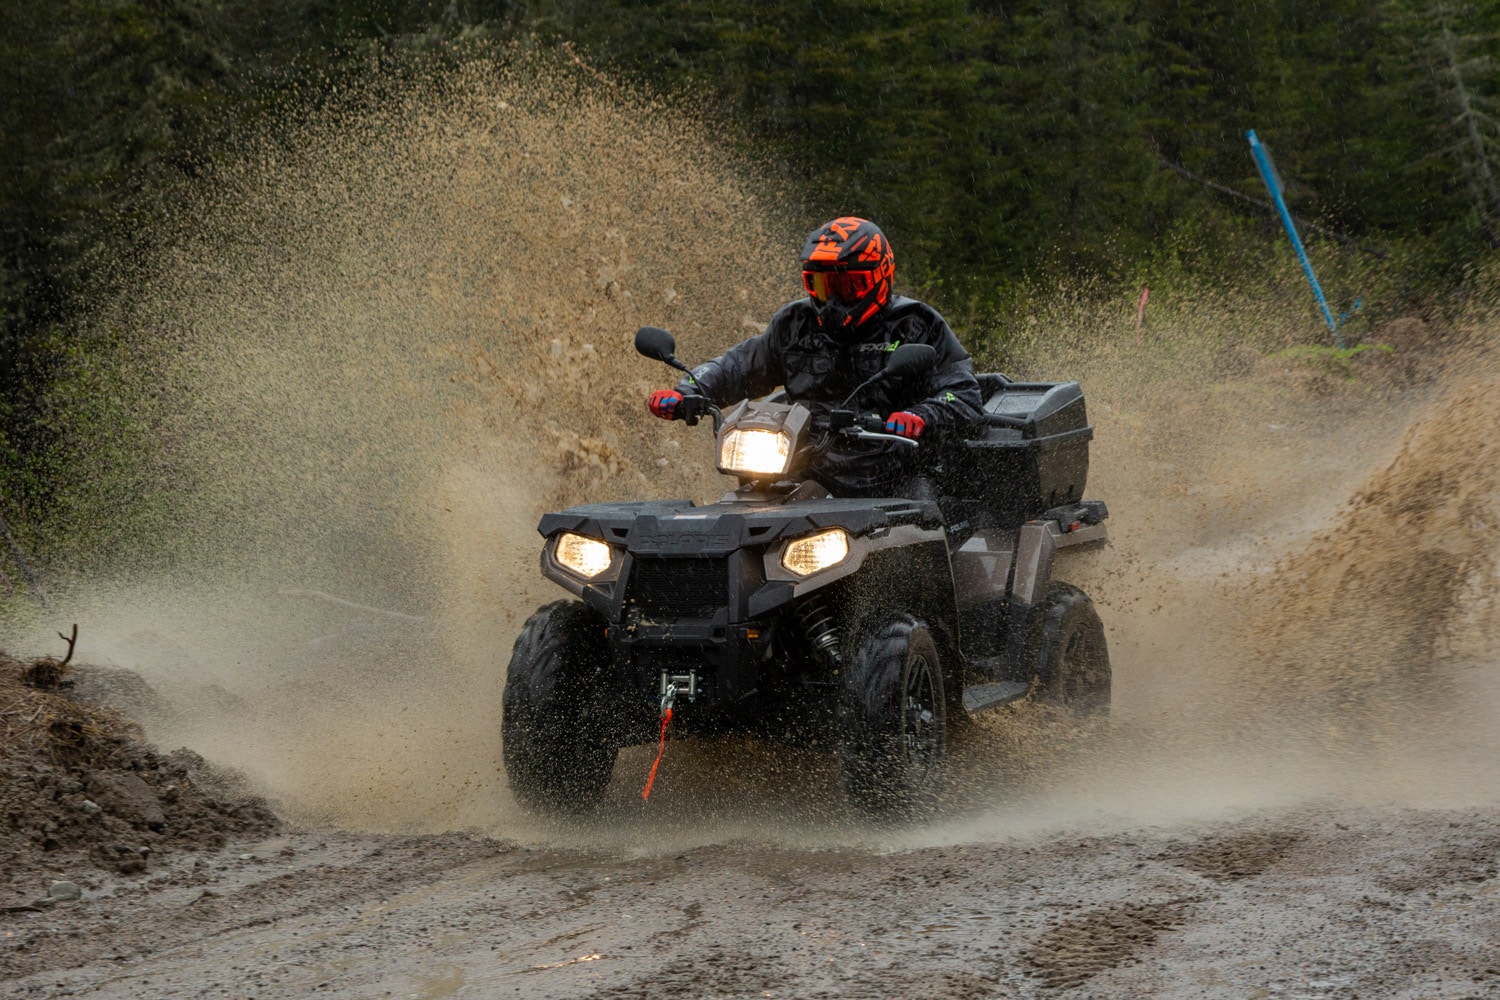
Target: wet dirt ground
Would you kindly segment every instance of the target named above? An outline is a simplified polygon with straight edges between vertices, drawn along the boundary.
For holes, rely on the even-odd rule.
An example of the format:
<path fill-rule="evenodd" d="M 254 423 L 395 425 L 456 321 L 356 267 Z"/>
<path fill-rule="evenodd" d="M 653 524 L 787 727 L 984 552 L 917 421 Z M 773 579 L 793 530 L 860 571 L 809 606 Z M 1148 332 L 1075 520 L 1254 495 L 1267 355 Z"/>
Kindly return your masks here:
<path fill-rule="evenodd" d="M 731 844 L 644 856 L 529 848 L 510 842 L 458 835 L 415 837 L 299 833 L 171 860 L 144 880 L 97 879 L 78 901 L 0 915 L 0 936 L 10 967 L 31 967 L 0 987 L 3 996 L 184 997 L 988 997 L 1477 998 L 1500 996 L 1500 810 L 1331 810 L 1306 808 L 1192 826 L 1147 826 L 1103 836 L 1060 835 L 910 850 L 786 849 Z"/>

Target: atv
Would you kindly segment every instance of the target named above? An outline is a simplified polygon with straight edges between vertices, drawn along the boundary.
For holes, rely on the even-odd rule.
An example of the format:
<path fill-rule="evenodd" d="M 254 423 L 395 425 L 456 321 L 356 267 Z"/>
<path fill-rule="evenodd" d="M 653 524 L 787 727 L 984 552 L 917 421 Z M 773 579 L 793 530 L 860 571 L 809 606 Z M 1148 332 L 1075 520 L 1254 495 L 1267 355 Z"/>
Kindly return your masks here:
<path fill-rule="evenodd" d="M 1092 431 L 1078 383 L 1016 382 L 1000 374 L 977 375 L 985 398 L 982 419 L 960 435 L 917 440 L 881 433 L 883 418 L 855 405 L 862 390 L 878 380 L 924 375 L 936 363 L 933 348 L 910 343 L 892 350 L 884 368 L 839 408 L 818 413 L 780 393 L 721 411 L 698 396 L 686 422 L 713 415 L 720 469 L 741 484 L 716 503 L 670 500 L 580 505 L 541 518 L 541 572 L 577 598 L 546 604 L 528 619 L 514 646 L 503 698 L 503 759 L 513 792 L 528 808 L 573 813 L 594 807 L 609 784 L 619 748 L 665 739 L 667 718 L 688 734 L 738 732 L 836 752 L 851 803 L 875 817 L 914 818 L 931 812 L 942 794 L 950 733 L 962 719 L 1028 697 L 1090 716 L 1108 713 L 1112 678 L 1103 627 L 1091 601 L 1081 590 L 1053 578 L 1061 556 L 1098 548 L 1106 539 L 1106 504 L 1083 499 Z M 902 441 L 941 496 L 937 500 L 837 498 L 803 471 L 835 441 L 843 449 Z M 687 373 L 669 332 L 647 326 L 636 335 L 637 351 Z"/>

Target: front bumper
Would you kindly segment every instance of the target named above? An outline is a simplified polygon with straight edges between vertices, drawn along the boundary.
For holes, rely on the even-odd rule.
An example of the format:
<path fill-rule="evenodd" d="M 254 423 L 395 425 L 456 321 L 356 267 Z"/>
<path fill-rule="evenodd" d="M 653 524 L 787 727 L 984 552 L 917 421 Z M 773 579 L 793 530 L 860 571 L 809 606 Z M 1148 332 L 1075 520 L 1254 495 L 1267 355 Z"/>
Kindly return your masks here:
<path fill-rule="evenodd" d="M 665 681 L 678 681 L 679 704 L 692 714 L 707 715 L 755 697 L 767 683 L 773 651 L 774 624 L 720 628 L 703 621 L 681 620 L 669 623 L 636 624 L 610 630 L 617 679 L 638 705 L 657 710 Z M 691 695 L 682 679 L 691 678 Z"/>

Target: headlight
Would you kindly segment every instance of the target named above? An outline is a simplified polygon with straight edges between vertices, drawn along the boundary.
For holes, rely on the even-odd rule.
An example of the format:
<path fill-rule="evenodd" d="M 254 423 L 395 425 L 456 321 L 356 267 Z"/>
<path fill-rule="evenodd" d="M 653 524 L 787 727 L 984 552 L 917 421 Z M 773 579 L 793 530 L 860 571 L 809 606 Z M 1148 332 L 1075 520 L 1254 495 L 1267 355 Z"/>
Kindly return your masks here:
<path fill-rule="evenodd" d="M 722 444 L 719 467 L 737 473 L 768 475 L 779 475 L 787 470 L 790 454 L 790 436 L 783 432 L 757 429 L 734 429 L 726 434 Z"/>
<path fill-rule="evenodd" d="M 558 538 L 555 549 L 555 558 L 559 564 L 585 578 L 591 578 L 605 571 L 612 563 L 612 552 L 610 546 L 599 540 L 572 533 L 562 533 Z"/>
<path fill-rule="evenodd" d="M 847 557 L 849 550 L 848 534 L 844 529 L 836 528 L 794 540 L 787 545 L 782 556 L 782 563 L 785 568 L 796 575 L 805 576 L 837 564 Z"/>

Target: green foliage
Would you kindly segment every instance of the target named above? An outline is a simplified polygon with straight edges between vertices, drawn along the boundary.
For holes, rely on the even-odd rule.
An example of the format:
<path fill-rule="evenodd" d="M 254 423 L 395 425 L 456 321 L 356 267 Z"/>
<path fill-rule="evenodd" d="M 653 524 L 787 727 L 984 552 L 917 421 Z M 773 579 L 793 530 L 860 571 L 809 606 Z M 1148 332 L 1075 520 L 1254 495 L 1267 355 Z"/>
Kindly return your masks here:
<path fill-rule="evenodd" d="M 1271 217 L 1166 171 L 1164 160 L 1253 196 L 1265 196 L 1245 146 L 1244 130 L 1253 126 L 1276 151 L 1294 211 L 1369 242 L 1410 246 L 1423 277 L 1452 279 L 1477 250 L 1471 209 L 1453 165 L 1430 156 L 1433 128 L 1448 119 L 1402 25 L 1433 16 L 1424 0 L 1372 5 L 1352 0 L 1278 0 L 1250 5 L 1226 0 L 1099 0 L 1089 3 L 945 1 L 874 4 L 835 0 L 814 6 L 738 0 L 533 0 L 526 14 L 543 35 L 576 42 L 653 85 L 698 88 L 773 147 L 806 184 L 808 220 L 848 211 L 876 217 L 893 234 L 905 278 L 952 310 L 1005 300 L 1007 286 L 1028 274 L 1140 275 L 1171 243 L 1176 265 L 1210 281 L 1233 278 L 1246 262 L 1219 243 L 1220 230 L 1234 230 L 1231 247 L 1261 258 L 1280 233 Z M 1471 13 L 1467 37 L 1500 44 L 1496 15 Z M 1185 246 L 1194 231 L 1207 237 L 1194 252 Z"/>
<path fill-rule="evenodd" d="M 885 4 L 838 0 L 817 4 L 643 0 L 537 3 L 539 28 L 576 41 L 663 87 L 710 87 L 730 115 L 777 148 L 810 191 L 809 217 L 853 212 L 877 217 L 897 243 L 905 272 L 923 283 L 944 279 L 970 293 L 998 279 L 1018 276 L 1039 250 L 1080 266 L 1097 266 L 1113 256 L 1107 242 L 1122 233 L 1137 235 L 1144 221 L 1142 186 L 1151 169 L 1137 121 L 1145 94 L 1144 31 L 1122 1 L 975 5 L 956 0 Z"/>
<path fill-rule="evenodd" d="M 1394 354 L 1394 348 L 1386 344 L 1361 343 L 1347 348 L 1337 348 L 1329 345 L 1309 344 L 1294 345 L 1273 354 L 1272 358 L 1288 361 L 1312 371 L 1353 383 L 1361 382 L 1360 374 L 1355 362 L 1362 354 Z"/>

